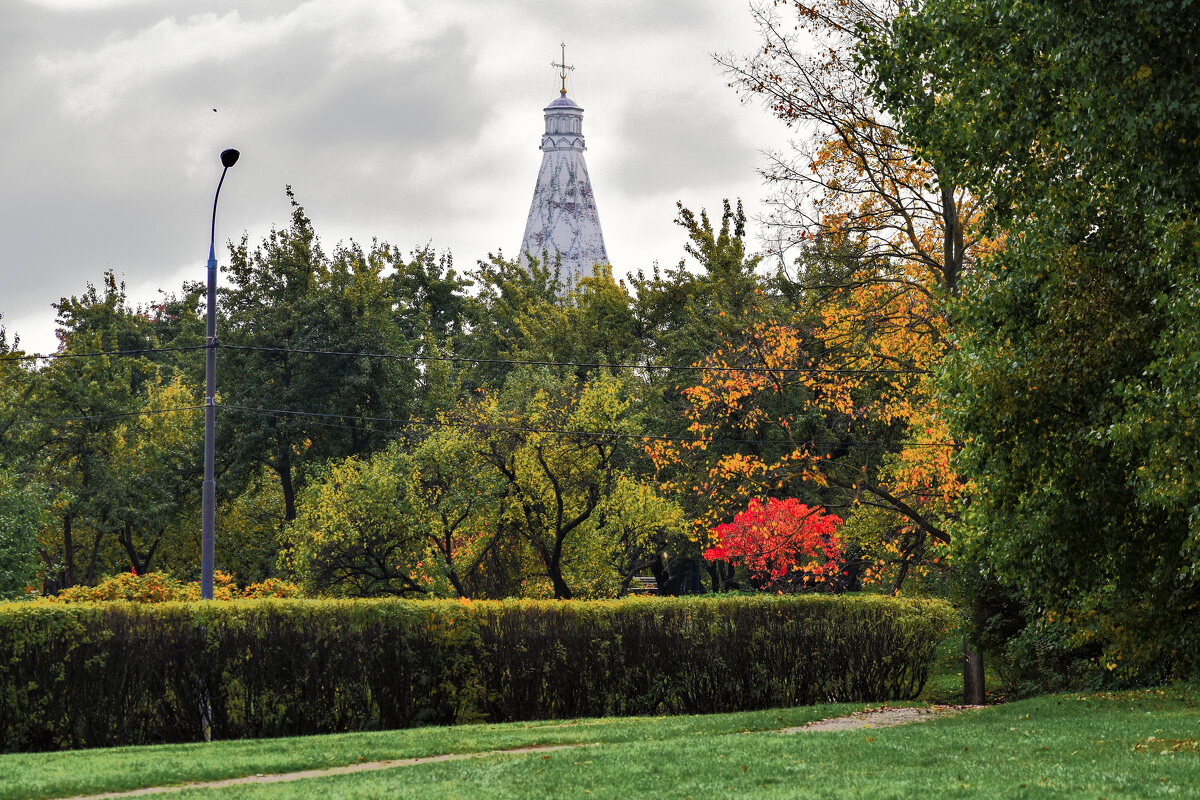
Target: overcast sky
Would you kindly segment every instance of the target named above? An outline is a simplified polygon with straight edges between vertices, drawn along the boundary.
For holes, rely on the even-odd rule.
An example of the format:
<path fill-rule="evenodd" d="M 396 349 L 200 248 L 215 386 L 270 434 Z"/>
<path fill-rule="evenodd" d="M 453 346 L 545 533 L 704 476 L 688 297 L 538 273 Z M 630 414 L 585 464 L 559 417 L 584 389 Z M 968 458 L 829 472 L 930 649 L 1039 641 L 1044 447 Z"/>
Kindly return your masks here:
<path fill-rule="evenodd" d="M 219 243 L 249 234 L 252 244 L 290 219 L 284 186 L 291 185 L 327 247 L 350 237 L 368 244 L 373 236 L 407 249 L 426 244 L 452 253 L 461 272 L 494 250 L 513 256 L 519 246 L 541 156 L 542 108 L 557 95 L 559 42 L 566 41 L 570 96 L 585 109 L 586 156 L 610 258 L 617 273 L 676 263 L 683 255 L 684 231 L 674 224 L 675 202 L 719 212 L 722 197 L 742 198 L 750 215 L 761 209 L 760 150 L 785 144 L 787 132 L 757 104 L 743 105 L 711 58 L 713 51 L 750 53 L 759 41 L 743 0 L 283 0 L 0 0 L 0 95 L 5 123 L 0 128 L 0 242 L 4 249 L 0 321 L 31 352 L 54 349 L 52 301 L 82 291 L 110 268 L 126 281 L 134 302 L 203 278 L 212 198 L 220 174 L 219 151 L 236 146 L 243 155 L 224 183 L 217 223 Z"/>

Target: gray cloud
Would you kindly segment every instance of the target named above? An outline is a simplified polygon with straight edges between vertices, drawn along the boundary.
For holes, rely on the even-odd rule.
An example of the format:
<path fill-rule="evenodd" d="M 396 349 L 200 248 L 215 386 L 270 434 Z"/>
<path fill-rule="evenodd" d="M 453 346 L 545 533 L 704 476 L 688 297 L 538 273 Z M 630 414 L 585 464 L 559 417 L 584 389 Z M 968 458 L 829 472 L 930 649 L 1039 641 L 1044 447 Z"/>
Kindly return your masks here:
<path fill-rule="evenodd" d="M 620 111 L 620 134 L 625 141 L 636 142 L 641 146 L 625 148 L 617 161 L 617 178 L 625 192 L 633 197 L 735 183 L 753 168 L 753 144 L 743 140 L 733 118 L 704 94 L 695 90 L 683 89 L 668 95 L 640 93 L 629 99 L 627 106 Z"/>
<path fill-rule="evenodd" d="M 759 187 L 756 150 L 781 141 L 766 114 L 740 107 L 707 55 L 713 50 L 752 48 L 755 36 L 747 11 L 723 0 L 638 0 L 569 4 L 539 0 L 408 2 L 397 0 L 279 0 L 241 4 L 233 0 L 153 1 L 10 0 L 0 18 L 0 101 L 8 113 L 0 137 L 0 240 L 4 241 L 0 314 L 34 349 L 53 346 L 51 301 L 78 292 L 106 268 L 116 269 L 147 300 L 155 287 L 175 289 L 184 274 L 200 278 L 220 149 L 236 145 L 244 154 L 222 191 L 218 238 L 257 240 L 289 218 L 283 186 L 292 184 L 326 242 L 377 236 L 404 247 L 428 243 L 451 250 L 460 265 L 518 244 L 537 171 L 543 106 L 555 95 L 558 42 L 567 39 L 572 94 L 587 110 L 588 159 L 610 253 L 616 263 L 634 267 L 679 258 L 682 234 L 672 223 L 676 198 L 695 206 L 716 204 L 725 196 L 745 196 L 751 209 Z"/>

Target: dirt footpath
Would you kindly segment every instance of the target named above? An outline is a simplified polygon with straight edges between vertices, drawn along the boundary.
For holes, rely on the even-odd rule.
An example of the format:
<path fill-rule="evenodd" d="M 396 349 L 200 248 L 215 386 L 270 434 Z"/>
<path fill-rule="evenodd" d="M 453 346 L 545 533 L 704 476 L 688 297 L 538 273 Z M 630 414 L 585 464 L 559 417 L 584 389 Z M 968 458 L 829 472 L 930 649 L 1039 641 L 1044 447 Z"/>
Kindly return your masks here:
<path fill-rule="evenodd" d="M 359 772 L 394 768 L 434 762 L 463 760 L 498 755 L 515 755 L 550 752 L 594 746 L 598 743 L 537 746 L 472 753 L 460 753 L 352 764 L 343 766 L 286 773 L 248 776 L 228 779 L 144 788 L 134 790 L 73 797 L 68 800 L 108 800 L 174 792 L 198 788 L 222 788 L 239 785 L 286 782 Z M 959 706 L 940 705 L 924 707 L 882 707 L 858 712 L 845 716 L 812 722 L 802 726 L 779 729 L 777 733 L 785 734 L 887 727 L 918 722 L 959 713 L 979 706 Z"/>
<path fill-rule="evenodd" d="M 848 730 L 866 728 L 880 728 L 926 721 L 930 719 L 951 715 L 982 706 L 969 706 L 937 705 L 925 707 L 896 707 L 884 706 L 858 712 L 845 716 L 812 722 L 802 726 L 781 729 L 779 733 L 790 734 L 807 732 Z"/>

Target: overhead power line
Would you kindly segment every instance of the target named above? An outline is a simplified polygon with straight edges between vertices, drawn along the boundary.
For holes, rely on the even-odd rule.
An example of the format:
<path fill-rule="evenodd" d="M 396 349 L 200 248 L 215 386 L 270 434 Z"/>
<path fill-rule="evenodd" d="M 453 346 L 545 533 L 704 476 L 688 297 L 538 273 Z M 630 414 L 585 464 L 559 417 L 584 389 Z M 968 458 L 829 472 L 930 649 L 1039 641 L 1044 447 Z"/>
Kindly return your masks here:
<path fill-rule="evenodd" d="M 721 372 L 750 373 L 868 375 L 929 375 L 929 370 L 918 369 L 793 367 L 743 367 L 702 364 L 684 365 L 640 363 L 615 363 L 476 358 L 461 356 L 438 356 L 357 351 L 328 350 L 224 344 L 217 341 L 213 348 L 238 351 L 365 358 L 414 362 L 464 363 L 486 365 L 559 367 L 598 369 L 632 369 L 650 371 Z M 176 352 L 190 352 L 208 349 L 208 344 L 178 347 L 42 354 L 0 354 L 0 362 L 45 361 L 74 358 L 151 355 Z"/>
<path fill-rule="evenodd" d="M 146 416 L 204 409 L 204 405 L 194 405 L 160 409 L 146 409 L 135 411 L 115 412 L 100 414 L 43 418 L 28 420 L 17 420 L 10 423 L 10 427 L 44 424 L 46 425 L 59 423 L 103 420 L 129 417 Z"/>
<path fill-rule="evenodd" d="M 70 352 L 65 352 L 49 354 L 10 354 L 0 355 L 0 362 L 11 361 L 28 361 L 53 360 L 75 358 L 114 356 L 127 356 L 203 350 L 207 348 L 206 344 L 191 346 L 160 348 L 149 348 L 125 350 L 84 352 L 80 353 Z"/>
<path fill-rule="evenodd" d="M 718 442 L 744 444 L 777 445 L 789 445 L 787 441 L 764 439 L 749 439 L 719 436 L 709 437 L 694 437 L 622 432 L 618 431 L 592 431 L 561 428 L 549 428 L 497 425 L 456 420 L 425 420 L 362 416 L 298 410 L 258 408 L 228 405 L 221 405 L 219 409 L 231 410 L 266 415 L 293 417 L 305 417 L 386 424 L 403 427 L 451 428 L 521 433 L 550 434 L 599 438 L 621 438 L 645 441 L 704 442 L 711 443 Z M 852 441 L 798 441 L 794 446 L 827 450 L 848 446 L 861 447 L 866 446 L 883 447 L 883 442 Z M 957 447 L 954 442 L 933 442 L 904 445 L 918 447 Z M 347 425 L 337 425 L 334 427 L 352 427 Z"/>
<path fill-rule="evenodd" d="M 639 369 L 643 370 L 757 373 L 771 372 L 776 373 L 840 374 L 857 375 L 928 374 L 928 370 L 912 369 L 869 369 L 801 367 L 796 368 L 742 367 L 703 365 L 659 365 L 647 363 L 613 363 L 571 362 L 501 359 L 484 359 L 456 356 L 430 356 L 369 352 L 324 350 L 240 345 L 218 344 L 218 348 L 224 349 L 257 352 L 356 357 L 406 361 L 490 364 L 514 366 L 535 366 L 588 368 Z"/>
<path fill-rule="evenodd" d="M 703 437 L 637 433 L 614 431 L 600 431 L 488 424 L 455 420 L 428 420 L 350 415 L 299 410 L 259 408 L 231 405 L 218 405 L 218 410 L 287 417 L 301 417 L 319 420 L 340 420 L 340 423 L 320 422 L 327 427 L 352 428 L 351 422 L 383 424 L 403 428 L 443 428 L 582 437 L 690 443 L 719 443 L 788 446 L 788 442 L 781 440 L 741 438 L 721 436 Z M 10 427 L 104 420 L 201 410 L 204 404 L 169 408 L 21 420 L 10 423 Z M 827 451 L 844 447 L 887 447 L 885 443 L 859 440 L 833 441 L 810 441 L 795 442 L 795 448 L 809 448 Z M 958 447 L 954 442 L 907 443 L 904 447 Z M 390 432 L 373 429 L 381 434 Z"/>

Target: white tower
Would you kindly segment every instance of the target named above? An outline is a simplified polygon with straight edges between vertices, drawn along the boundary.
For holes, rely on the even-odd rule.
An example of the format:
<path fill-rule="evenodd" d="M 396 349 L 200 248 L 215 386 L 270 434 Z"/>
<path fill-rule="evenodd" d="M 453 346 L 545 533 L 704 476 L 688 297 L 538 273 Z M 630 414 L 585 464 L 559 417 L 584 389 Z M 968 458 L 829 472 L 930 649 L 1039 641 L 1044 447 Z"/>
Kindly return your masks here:
<path fill-rule="evenodd" d="M 521 246 L 521 259 L 528 254 L 540 260 L 547 250 L 552 265 L 556 255 L 561 256 L 562 278 L 567 285 L 575 285 L 581 278 L 593 275 L 595 264 L 609 264 L 592 189 L 583 154 L 585 149 L 582 127 L 583 109 L 567 97 L 565 82 L 567 71 L 574 68 L 565 65 L 565 44 L 563 44 L 563 63 L 553 63 L 561 69 L 562 85 L 560 96 L 544 109 L 546 127 L 540 146 L 543 156 Z"/>

